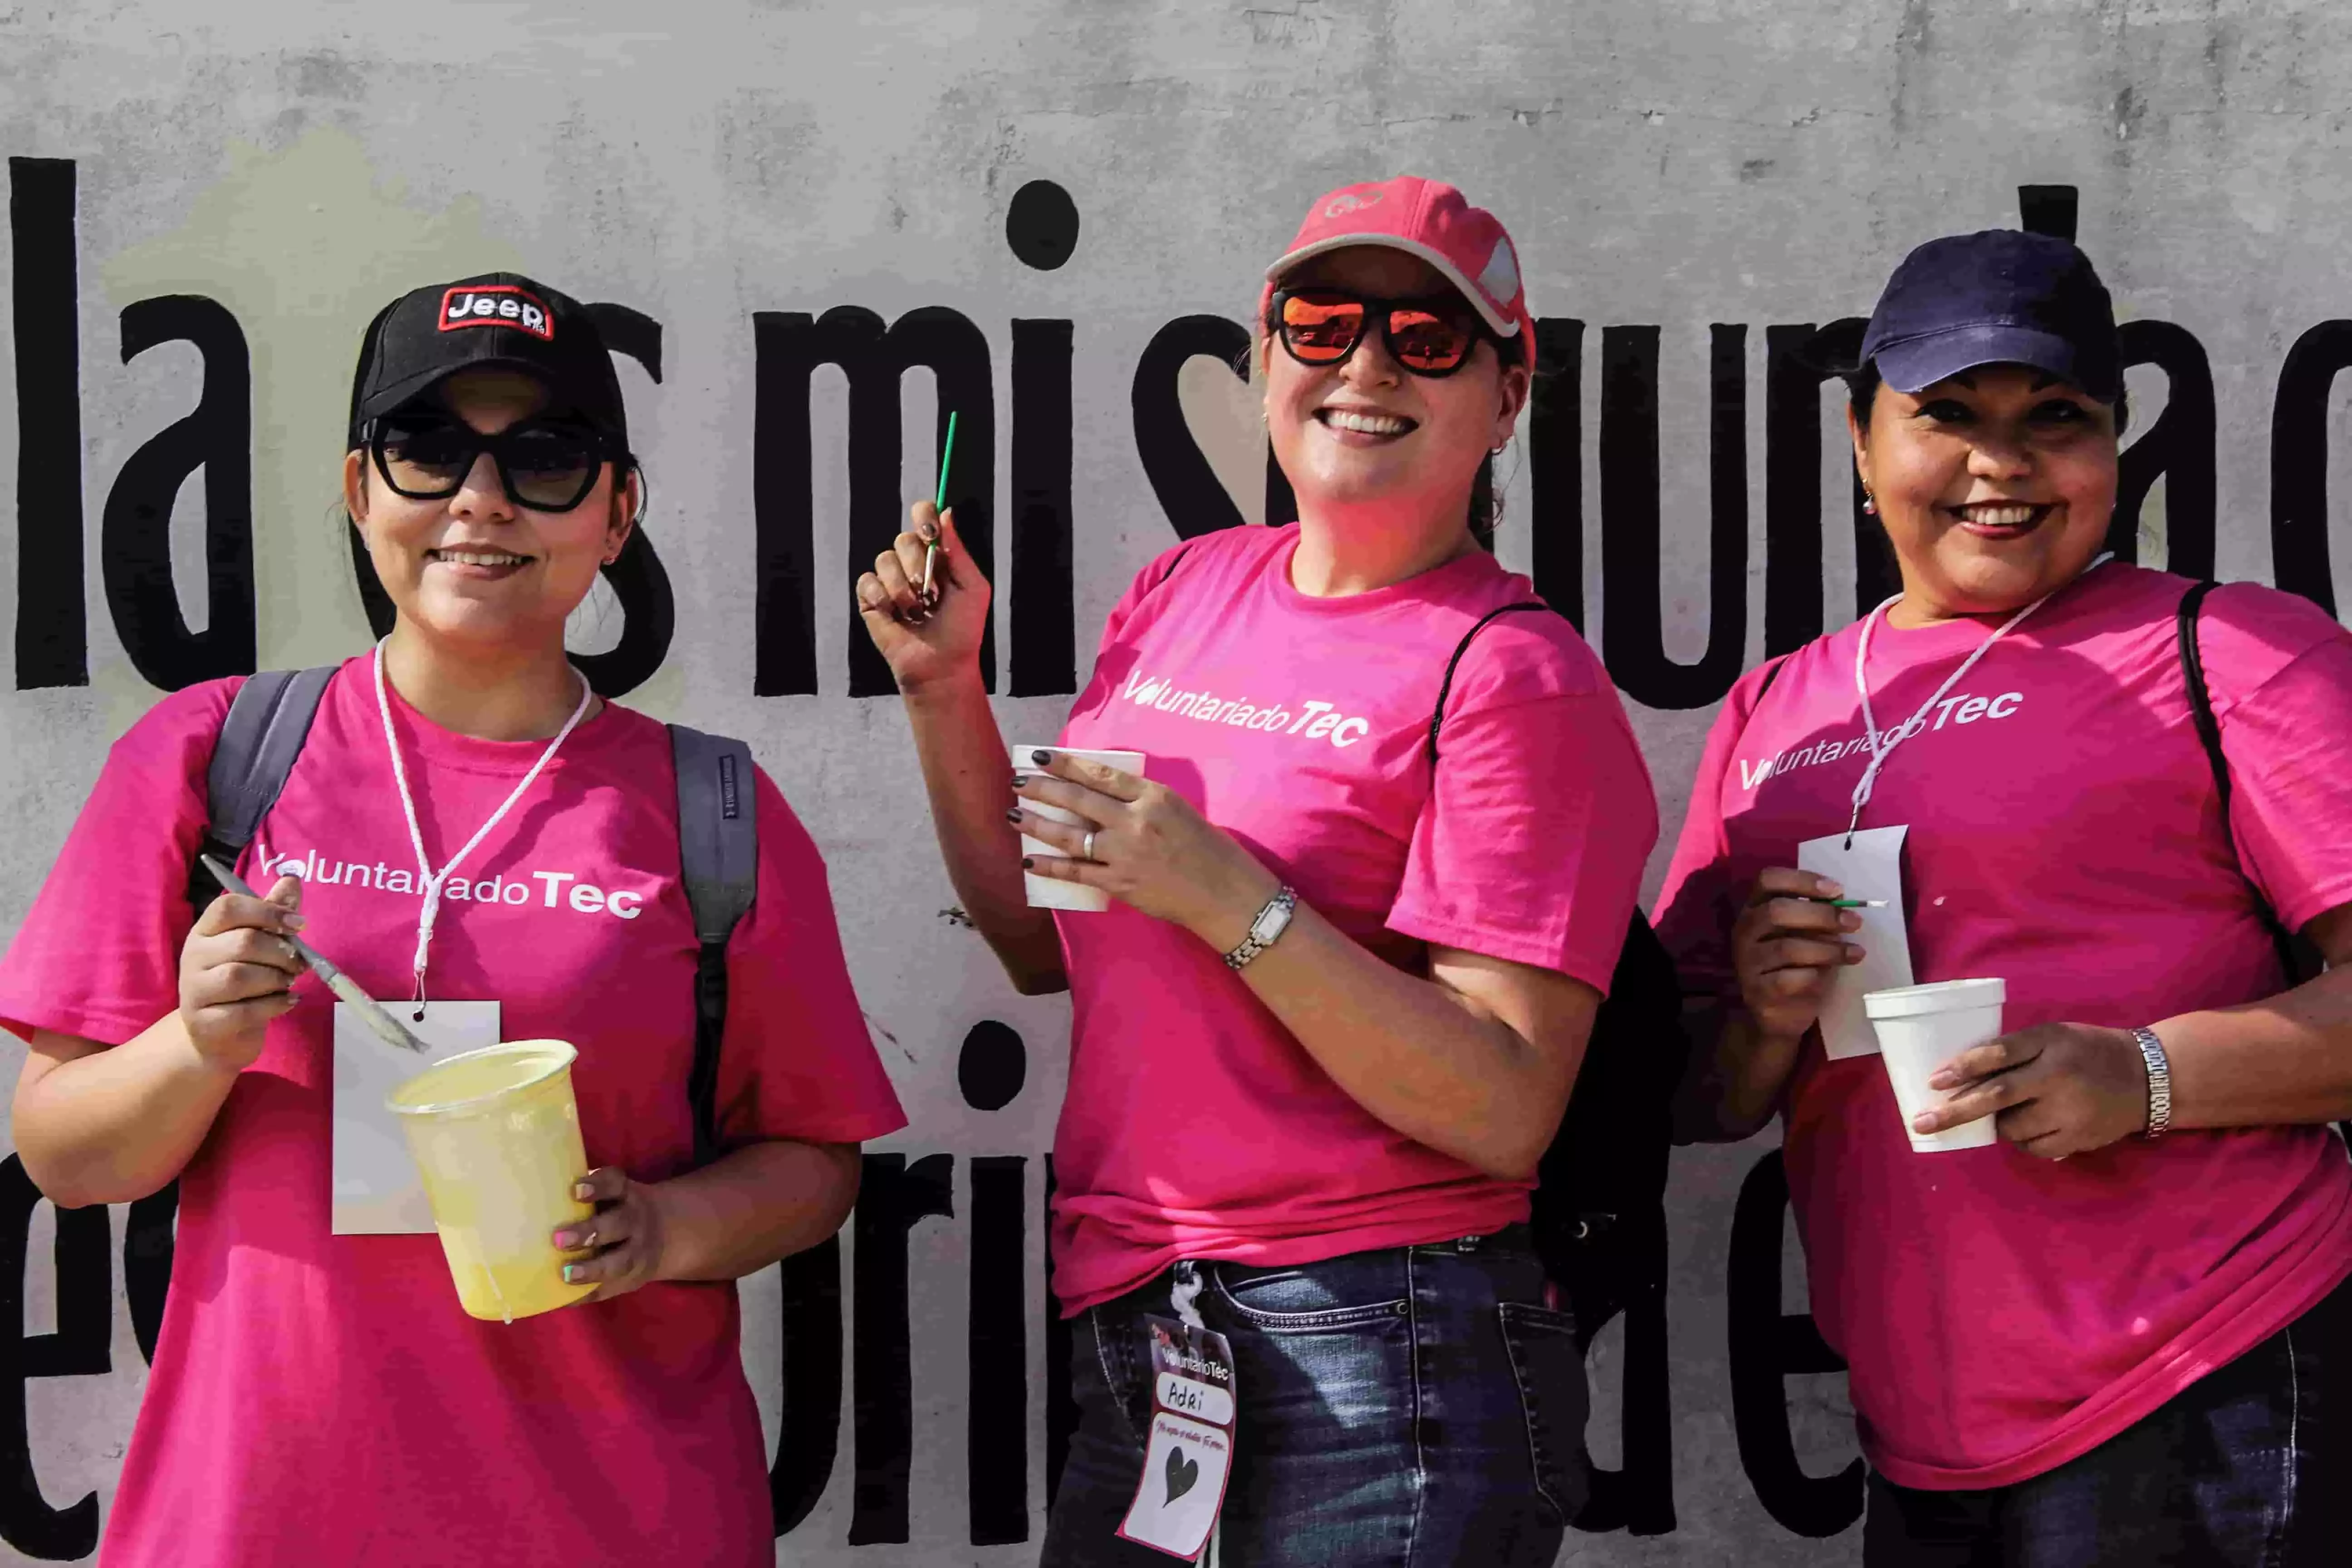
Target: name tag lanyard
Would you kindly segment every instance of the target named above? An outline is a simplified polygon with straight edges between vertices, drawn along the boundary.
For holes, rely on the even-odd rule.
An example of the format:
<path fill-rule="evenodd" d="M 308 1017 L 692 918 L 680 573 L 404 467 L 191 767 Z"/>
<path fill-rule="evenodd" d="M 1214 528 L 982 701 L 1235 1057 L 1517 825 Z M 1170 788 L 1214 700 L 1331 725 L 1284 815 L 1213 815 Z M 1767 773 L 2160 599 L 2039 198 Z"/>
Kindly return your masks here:
<path fill-rule="evenodd" d="M 580 676 L 581 695 L 575 709 L 535 763 L 484 825 L 436 873 L 431 867 L 424 847 L 416 812 L 390 714 L 381 642 L 376 646 L 373 660 L 374 683 L 394 774 L 418 866 L 423 896 L 414 962 L 415 1016 L 422 1021 L 426 1002 L 425 979 L 429 949 L 446 879 L 484 840 L 525 794 L 585 715 L 593 697 L 585 676 Z"/>
<path fill-rule="evenodd" d="M 1874 722 L 1866 672 L 1866 664 L 1873 631 L 1881 615 L 1905 596 L 1899 592 L 1876 605 L 1865 618 L 1857 643 L 1854 669 L 1855 685 L 1860 700 L 1870 760 L 1853 792 L 1845 845 L 1850 850 L 1863 809 L 1870 798 L 1877 774 L 1897 743 L 1917 731 L 1927 715 L 1992 647 L 2071 583 L 2052 591 L 2019 610 L 1972 652 L 1930 696 L 1910 721 L 1890 732 L 1880 732 Z M 2095 558 L 2074 582 L 2114 557 L 2111 551 Z"/>

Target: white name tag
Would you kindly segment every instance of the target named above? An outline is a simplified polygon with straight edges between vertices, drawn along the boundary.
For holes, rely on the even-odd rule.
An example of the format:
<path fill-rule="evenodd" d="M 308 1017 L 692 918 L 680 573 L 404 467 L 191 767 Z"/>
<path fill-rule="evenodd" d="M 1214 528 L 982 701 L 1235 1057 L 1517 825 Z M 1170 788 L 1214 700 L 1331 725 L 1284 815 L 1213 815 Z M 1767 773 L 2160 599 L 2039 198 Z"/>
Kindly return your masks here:
<path fill-rule="evenodd" d="M 1230 1348 L 1223 1335 L 1156 1317 L 1144 1319 L 1150 1343 L 1154 1378 L 1153 1414 L 1139 1489 L 1118 1532 L 1123 1538 L 1182 1559 L 1198 1560 L 1215 1525 L 1232 1466 L 1235 1381 Z"/>
<path fill-rule="evenodd" d="M 1844 833 L 1805 841 L 1799 847 L 1798 868 L 1837 881 L 1848 899 L 1884 900 L 1885 907 L 1855 910 L 1863 923 L 1853 939 L 1866 950 L 1862 963 L 1839 969 L 1832 977 L 1819 1022 L 1827 1055 L 1832 1060 L 1879 1054 L 1879 1044 L 1862 1001 L 1867 992 L 1914 984 L 1901 874 L 1901 851 L 1908 826 L 1896 826 L 1856 831 L 1848 848 Z"/>
<path fill-rule="evenodd" d="M 500 1043 L 500 1005 L 495 1001 L 428 1002 L 423 1021 L 415 1021 L 413 1001 L 386 1004 L 433 1051 L 422 1057 L 395 1049 L 373 1034 L 348 1005 L 339 1003 L 334 1007 L 331 1174 L 331 1234 L 433 1234 L 433 1215 L 396 1116 L 383 1104 L 388 1094 L 440 1058 Z"/>

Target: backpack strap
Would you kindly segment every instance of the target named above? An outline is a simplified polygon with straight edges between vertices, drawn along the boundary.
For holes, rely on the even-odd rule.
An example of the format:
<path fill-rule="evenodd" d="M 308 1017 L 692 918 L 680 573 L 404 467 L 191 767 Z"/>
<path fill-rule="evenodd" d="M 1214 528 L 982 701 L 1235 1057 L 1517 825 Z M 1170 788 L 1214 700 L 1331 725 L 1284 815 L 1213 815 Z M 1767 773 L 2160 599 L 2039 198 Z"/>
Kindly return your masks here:
<path fill-rule="evenodd" d="M 734 929 L 751 907 L 756 892 L 758 852 L 752 758 L 745 742 L 674 724 L 669 726 L 676 768 L 682 875 L 698 943 L 695 988 L 696 1039 L 688 1090 L 693 1121 L 695 1163 L 703 1164 L 719 1154 L 715 1101 L 719 1053 L 728 1007 L 727 947 Z"/>
<path fill-rule="evenodd" d="M 2175 616 L 2179 654 L 2194 727 L 2209 763 L 2220 802 L 2224 831 L 2236 844 L 2229 816 L 2233 790 L 2202 664 L 2198 626 L 2202 601 L 2218 584 L 2207 579 L 2192 584 L 2181 599 Z M 2250 877 L 2246 878 L 2257 914 L 2270 936 L 2289 981 L 2297 981 L 2316 972 L 2299 950 L 2296 937 L 2287 930 Z"/>
<path fill-rule="evenodd" d="M 1500 606 L 1486 614 L 1465 633 L 1447 663 L 1430 723 L 1426 749 L 1428 759 L 1433 767 L 1438 758 L 1438 737 L 1453 682 L 1459 665 L 1476 636 L 1490 623 L 1507 614 L 1533 611 L 1550 611 L 1551 606 L 1539 600 L 1518 602 Z"/>
<path fill-rule="evenodd" d="M 297 671 L 277 670 L 253 674 L 237 689 L 216 740 L 207 773 L 207 825 L 200 849 L 233 865 L 256 836 L 260 822 L 278 797 L 303 745 L 323 693 L 337 667 L 324 666 Z M 200 865 L 191 865 L 191 906 L 200 913 L 222 891 Z"/>

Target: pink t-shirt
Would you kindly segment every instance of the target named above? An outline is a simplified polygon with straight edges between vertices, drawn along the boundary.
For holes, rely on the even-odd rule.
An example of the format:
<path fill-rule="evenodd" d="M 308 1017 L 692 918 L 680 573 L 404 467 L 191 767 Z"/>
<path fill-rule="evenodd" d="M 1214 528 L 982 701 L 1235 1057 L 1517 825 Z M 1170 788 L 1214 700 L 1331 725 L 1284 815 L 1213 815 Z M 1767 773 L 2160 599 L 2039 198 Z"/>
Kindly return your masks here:
<path fill-rule="evenodd" d="M 307 975 L 182 1176 L 176 1252 L 163 1332 L 104 1541 L 110 1568 L 184 1564 L 771 1563 L 774 1547 L 761 1431 L 741 1363 L 732 1283 L 668 1283 L 502 1325 L 463 1315 L 436 1237 L 330 1235 L 331 994 Z M 612 705 L 580 726 L 521 801 L 460 869 L 473 897 L 444 902 L 431 953 L 435 998 L 499 1000 L 505 1037 L 568 1039 L 587 1158 L 650 1182 L 689 1162 L 695 937 L 682 885 L 671 745 L 656 721 Z M 0 970 L 0 1024 L 121 1043 L 174 1009 L 190 866 L 205 820 L 205 772 L 236 681 L 224 679 L 167 696 L 118 743 Z M 761 853 L 756 902 L 730 945 L 730 1009 L 718 1092 L 721 1140 L 863 1141 L 906 1121 L 870 1043 L 845 966 L 822 862 L 809 837 L 764 773 L 755 786 Z M 378 997 L 406 996 L 418 909 L 414 853 L 392 776 L 368 661 L 352 660 L 332 680 L 285 790 L 240 868 L 264 891 L 288 859 L 316 863 L 304 892 L 307 936 Z M 428 723 L 394 695 L 393 707 L 427 850 L 437 867 L 488 817 L 545 747 L 462 737 Z"/>
<path fill-rule="evenodd" d="M 2153 1143 L 2134 1138 L 2055 1163 L 2003 1143 L 1967 1152 L 1913 1153 L 1878 1058 L 1828 1061 L 1813 1036 L 1784 1100 L 1787 1169 L 1822 1335 L 1847 1359 L 1863 1444 L 1871 1463 L 1899 1485 L 1948 1489 L 2000 1486 L 2042 1473 L 2093 1447 L 2288 1323 L 2352 1271 L 2352 1169 L 2336 1137 L 2320 1126 L 2177 1132 Z M 2246 885 L 2189 713 L 2174 628 L 2183 579 L 2110 563 L 2061 593 L 1991 649 L 1882 767 L 1863 826 L 1907 825 L 1904 905 L 1916 980 L 2004 977 L 2008 1029 L 2060 1020 L 2126 1027 L 2276 994 L 2284 982 Z M 2204 602 L 2200 645 L 2234 787 L 2231 824 L 2249 874 L 2292 928 L 2352 897 L 2352 636 L 2305 601 L 2257 585 L 2226 585 Z M 1658 927 L 1692 987 L 1737 996 L 1727 945 L 1735 913 L 1764 867 L 1795 865 L 1800 841 L 1843 830 L 1867 754 L 1853 675 L 1858 624 L 1798 649 L 1759 701 L 1759 669 L 1737 685 L 1711 732 L 1662 900 Z M 1966 619 L 1901 630 L 1880 622 L 1868 664 L 1873 710 L 1882 727 L 1903 725 L 1990 630 Z"/>
<path fill-rule="evenodd" d="M 1548 611 L 1506 615 L 1480 632 L 1454 678 L 1433 775 L 1425 747 L 1446 664 L 1464 636 L 1486 611 L 1535 597 L 1529 584 L 1475 551 L 1403 583 L 1352 597 L 1310 598 L 1289 582 L 1295 526 L 1223 530 L 1171 552 L 1144 572 L 1109 616 L 1091 682 L 1076 703 L 1063 742 L 1146 752 L 1146 775 L 1181 794 L 1297 889 L 1301 900 L 1388 962 L 1414 970 L 1435 943 L 1561 972 L 1606 991 L 1657 826 L 1651 786 L 1612 681 L 1569 623 Z M 1342 1090 L 1208 946 L 1180 928 L 1118 906 L 1059 918 L 1075 1005 L 1073 1063 L 1055 1143 L 1055 1287 L 1070 1313 L 1132 1289 L 1182 1257 L 1289 1263 L 1492 1231 L 1528 1215 L 1528 1184 L 1497 1181 L 1385 1125 Z"/>

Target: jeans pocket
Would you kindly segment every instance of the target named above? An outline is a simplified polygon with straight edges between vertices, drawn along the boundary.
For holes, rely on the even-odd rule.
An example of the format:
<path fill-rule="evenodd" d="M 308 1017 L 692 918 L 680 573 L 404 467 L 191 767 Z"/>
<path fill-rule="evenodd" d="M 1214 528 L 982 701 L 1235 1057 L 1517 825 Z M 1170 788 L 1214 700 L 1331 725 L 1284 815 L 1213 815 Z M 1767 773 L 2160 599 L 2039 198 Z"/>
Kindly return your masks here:
<path fill-rule="evenodd" d="M 1391 1321 L 1410 1315 L 1410 1300 L 1403 1296 L 1363 1302 L 1363 1295 L 1381 1296 L 1403 1285 L 1402 1274 L 1366 1268 L 1353 1259 L 1339 1259 L 1331 1264 L 1261 1268 L 1220 1263 L 1203 1266 L 1218 1302 L 1246 1323 L 1264 1331 L 1324 1331 Z"/>
<path fill-rule="evenodd" d="M 1143 1332 L 1140 1325 L 1124 1314 L 1108 1313 L 1099 1306 L 1087 1310 L 1087 1327 L 1095 1359 L 1091 1375 L 1083 1368 L 1074 1373 L 1073 1391 L 1083 1408 L 1090 1392 L 1087 1384 L 1099 1384 L 1099 1396 L 1108 1409 L 1116 1412 L 1124 1423 L 1127 1434 L 1139 1451 L 1145 1445 L 1150 1413 L 1150 1394 L 1138 1373 L 1133 1341 Z"/>
<path fill-rule="evenodd" d="M 1583 1354 L 1578 1343 L 1574 1321 L 1568 1314 L 1507 1300 L 1498 1306 L 1501 1330 L 1519 1390 L 1537 1491 L 1554 1508 L 1563 1527 L 1571 1523 L 1590 1493 L 1590 1466 L 1583 1435 L 1590 1408 Z"/>

